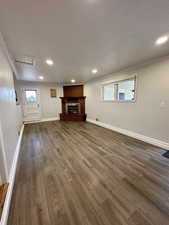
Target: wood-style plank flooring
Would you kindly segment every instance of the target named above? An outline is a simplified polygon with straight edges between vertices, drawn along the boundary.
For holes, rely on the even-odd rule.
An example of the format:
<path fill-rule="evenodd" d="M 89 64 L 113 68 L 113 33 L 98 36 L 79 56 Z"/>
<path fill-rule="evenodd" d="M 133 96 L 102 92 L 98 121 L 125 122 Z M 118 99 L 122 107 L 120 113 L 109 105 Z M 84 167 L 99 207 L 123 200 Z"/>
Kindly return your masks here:
<path fill-rule="evenodd" d="M 169 160 L 161 156 L 164 150 L 109 130 L 84 122 L 64 122 L 56 121 L 26 125 L 22 142 L 16 179 L 8 223 L 8 225 L 169 225 Z"/>
<path fill-rule="evenodd" d="M 0 221 L 1 219 L 1 218 L 4 206 L 6 196 L 8 188 L 8 184 L 6 183 L 0 186 Z"/>

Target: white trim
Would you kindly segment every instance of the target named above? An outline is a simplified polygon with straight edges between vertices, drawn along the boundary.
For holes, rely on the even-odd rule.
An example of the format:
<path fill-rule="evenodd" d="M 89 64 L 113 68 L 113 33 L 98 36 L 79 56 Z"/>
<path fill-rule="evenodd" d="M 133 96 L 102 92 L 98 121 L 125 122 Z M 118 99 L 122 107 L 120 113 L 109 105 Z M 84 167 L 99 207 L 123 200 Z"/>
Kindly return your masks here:
<path fill-rule="evenodd" d="M 145 136 L 141 134 L 135 133 L 135 132 L 124 129 L 117 127 L 115 127 L 111 125 L 98 121 L 93 120 L 91 119 L 87 119 L 87 122 L 89 122 L 105 128 L 112 130 L 117 132 L 134 138 L 145 142 L 159 147 L 165 149 L 169 150 L 169 143 L 165 142 L 162 141 L 157 139 Z"/>
<path fill-rule="evenodd" d="M 136 102 L 137 94 L 137 80 L 138 76 L 137 73 L 133 74 L 132 76 L 128 76 L 124 78 L 112 80 L 109 80 L 105 82 L 102 82 L 100 86 L 101 92 L 101 96 L 100 94 L 101 100 L 101 102 L 105 102 L 120 103 L 134 103 Z M 131 81 L 129 80 L 134 80 L 134 100 L 119 100 L 117 94 L 117 87 L 115 87 L 115 97 L 114 95 L 115 99 L 113 100 L 104 100 L 104 87 L 107 85 L 113 84 L 115 85 L 119 83 L 121 83 L 127 81 Z"/>
<path fill-rule="evenodd" d="M 17 166 L 18 158 L 20 150 L 21 142 L 23 134 L 24 129 L 24 125 L 23 124 L 20 132 L 20 135 L 18 141 L 15 152 L 12 165 L 10 172 L 10 174 L 8 180 L 9 184 L 6 197 L 5 201 L 2 215 L 0 223 L 0 225 L 6 225 L 7 223 L 8 217 L 10 206 L 11 199 L 14 185 L 15 179 L 16 170 Z"/>
<path fill-rule="evenodd" d="M 51 121 L 55 121 L 60 119 L 57 117 L 52 117 L 50 118 L 42 118 L 41 120 L 33 121 L 24 121 L 24 124 L 32 124 L 37 123 Z"/>
<path fill-rule="evenodd" d="M 1 154 L 2 152 L 2 163 L 3 161 L 2 165 L 3 163 L 1 170 L 2 168 L 5 170 L 1 171 L 4 173 L 2 175 L 1 173 L 1 177 L 3 175 L 4 180 L 6 181 L 8 176 L 8 175 L 7 160 L 5 152 L 4 141 L 2 129 L 1 122 L 0 120 L 0 145 L 2 146 L 0 146 L 2 150 Z"/>
<path fill-rule="evenodd" d="M 41 119 L 41 122 L 54 121 L 59 120 L 59 118 L 58 117 L 55 117 L 51 118 L 47 118 Z"/>

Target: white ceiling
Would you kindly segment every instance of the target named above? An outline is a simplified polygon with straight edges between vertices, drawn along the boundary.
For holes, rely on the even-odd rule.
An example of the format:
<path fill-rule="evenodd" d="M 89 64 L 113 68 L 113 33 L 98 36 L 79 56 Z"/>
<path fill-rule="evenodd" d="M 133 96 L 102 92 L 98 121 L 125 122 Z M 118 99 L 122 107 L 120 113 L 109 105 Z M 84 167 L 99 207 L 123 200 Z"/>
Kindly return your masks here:
<path fill-rule="evenodd" d="M 0 0 L 0 28 L 11 54 L 15 57 L 30 56 L 35 58 L 36 62 L 36 67 L 24 66 L 18 66 L 20 79 L 27 80 L 37 80 L 40 75 L 44 76 L 44 81 L 69 82 L 73 77 L 78 82 L 83 82 L 95 77 L 111 73 L 116 71 L 169 53 L 169 42 L 162 46 L 155 46 L 154 41 L 160 36 L 169 32 L 169 0 L 87 0 Z M 54 62 L 54 66 L 50 67 L 44 63 L 47 58 L 52 58 Z M 93 68 L 97 68 L 99 72 L 94 75 L 90 72 Z"/>

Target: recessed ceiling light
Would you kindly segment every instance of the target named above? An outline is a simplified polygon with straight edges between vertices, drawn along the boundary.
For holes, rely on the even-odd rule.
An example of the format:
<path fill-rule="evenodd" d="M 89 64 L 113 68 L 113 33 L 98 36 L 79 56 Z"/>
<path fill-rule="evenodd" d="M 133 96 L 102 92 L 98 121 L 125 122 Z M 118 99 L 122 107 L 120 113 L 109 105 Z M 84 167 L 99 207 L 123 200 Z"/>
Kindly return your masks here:
<path fill-rule="evenodd" d="M 39 79 L 42 80 L 45 78 L 43 76 L 39 76 Z"/>
<path fill-rule="evenodd" d="M 71 82 L 74 83 L 77 81 L 74 79 L 72 79 Z"/>
<path fill-rule="evenodd" d="M 92 72 L 94 74 L 95 74 L 99 71 L 97 69 L 93 69 Z"/>
<path fill-rule="evenodd" d="M 161 45 L 165 43 L 169 40 L 169 38 L 166 34 L 165 36 L 160 37 L 156 40 L 155 44 L 156 42 L 156 45 Z"/>
<path fill-rule="evenodd" d="M 50 59 L 47 59 L 46 62 L 46 63 L 51 66 L 55 63 Z"/>

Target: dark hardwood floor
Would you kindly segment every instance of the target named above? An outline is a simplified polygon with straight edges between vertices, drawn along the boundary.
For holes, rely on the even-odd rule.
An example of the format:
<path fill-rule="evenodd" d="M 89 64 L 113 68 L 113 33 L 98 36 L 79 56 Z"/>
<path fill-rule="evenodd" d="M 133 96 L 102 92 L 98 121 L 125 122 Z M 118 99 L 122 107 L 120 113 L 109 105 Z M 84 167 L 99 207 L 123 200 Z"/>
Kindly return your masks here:
<path fill-rule="evenodd" d="M 84 122 L 64 122 L 57 121 L 43 123 L 26 125 L 25 127 L 14 190 L 8 223 L 8 225 L 169 225 L 169 160 L 161 156 L 164 150 L 109 130 Z"/>

